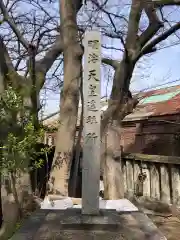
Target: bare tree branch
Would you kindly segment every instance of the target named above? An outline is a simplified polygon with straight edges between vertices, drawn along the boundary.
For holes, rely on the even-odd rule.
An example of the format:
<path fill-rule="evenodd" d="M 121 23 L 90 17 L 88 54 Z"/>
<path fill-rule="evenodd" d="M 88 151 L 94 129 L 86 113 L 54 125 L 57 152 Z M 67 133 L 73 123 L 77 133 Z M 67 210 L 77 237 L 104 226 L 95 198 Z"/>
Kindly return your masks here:
<path fill-rule="evenodd" d="M 154 0 L 153 2 L 155 7 L 156 7 L 170 6 L 171 4 L 171 6 L 176 5 L 180 5 L 180 0 Z"/>
<path fill-rule="evenodd" d="M 5 55 L 6 51 L 5 53 L 6 48 L 5 50 L 3 40 L 0 36 L 0 52 L 1 50 L 0 59 L 0 94 L 4 91 L 5 87 L 5 75 L 9 74 L 8 73 L 8 66 L 6 64 Z"/>
<path fill-rule="evenodd" d="M 166 39 L 172 34 L 176 31 L 180 29 L 180 22 L 179 22 L 173 26 L 165 32 L 159 36 L 154 39 L 148 44 L 143 48 L 139 56 L 138 55 L 138 59 L 139 57 L 148 53 L 151 52 L 156 45 Z"/>
<path fill-rule="evenodd" d="M 114 70 L 118 68 L 116 67 L 118 67 L 120 62 L 119 61 L 107 58 L 102 58 L 102 63 L 105 64 L 109 65 L 114 68 Z"/>
<path fill-rule="evenodd" d="M 43 59 L 36 63 L 36 69 L 39 75 L 43 75 L 44 77 L 40 78 L 39 81 L 39 88 L 41 88 L 42 87 L 44 82 L 44 78 L 49 69 L 50 69 L 54 62 L 57 58 L 63 51 L 63 44 L 62 39 L 60 35 L 58 35 L 54 43 L 50 49 L 46 54 Z M 81 9 L 82 5 L 82 0 L 76 0 L 74 4 L 74 5 L 76 9 L 76 13 Z M 59 28 L 61 28 L 60 26 Z"/>
<path fill-rule="evenodd" d="M 63 46 L 61 36 L 59 36 L 61 35 L 57 36 L 55 41 L 51 48 L 49 50 L 45 55 L 44 58 L 36 63 L 36 67 L 37 71 L 41 71 L 42 73 L 46 74 L 47 72 L 50 68 L 59 55 L 61 54 L 63 50 Z"/>
<path fill-rule="evenodd" d="M 154 8 L 152 0 L 149 0 L 143 4 L 145 4 L 145 11 L 147 16 L 149 20 L 149 25 L 147 29 L 142 33 L 139 39 L 139 42 L 142 48 L 151 38 L 152 38 L 163 25 L 163 24 L 159 19 L 156 12 L 156 9 Z"/>
<path fill-rule="evenodd" d="M 3 38 L 0 35 L 0 53 L 1 51 L 0 58 L 0 68 L 1 74 L 0 72 L 1 78 L 3 74 L 4 76 L 4 81 L 3 85 L 5 86 L 8 84 L 15 87 L 16 88 L 24 86 L 26 84 L 26 88 L 28 85 L 28 83 L 25 83 L 23 80 L 24 80 L 16 71 L 13 65 L 8 52 L 5 45 L 4 44 Z M 1 80 L 1 85 L 2 83 L 2 78 Z"/>
<path fill-rule="evenodd" d="M 24 46 L 25 49 L 28 49 L 28 46 L 29 44 L 25 39 L 17 27 L 13 20 L 10 16 L 7 10 L 5 4 L 4 6 L 3 0 L 0 0 L 0 8 L 4 17 L 4 20 L 7 21 L 10 26 L 23 46 Z"/>
<path fill-rule="evenodd" d="M 62 41 L 60 36 L 61 35 L 57 36 L 55 41 L 51 48 L 49 50 L 45 55 L 44 58 L 36 63 L 36 70 L 42 73 L 42 74 L 46 74 L 47 72 L 50 68 L 59 55 L 62 53 Z M 7 9 L 3 2 L 3 0 L 0 0 L 0 8 L 3 14 L 4 18 L 4 20 L 8 22 L 13 31 L 16 35 L 18 39 L 21 43 L 26 49 L 27 51 L 29 48 L 29 44 L 23 36 L 22 34 L 17 27 L 15 23 L 9 14 Z M 74 4 L 75 7 L 77 12 L 79 11 L 82 6 L 82 0 L 76 0 Z M 43 32 L 45 33 L 47 30 Z"/>
<path fill-rule="evenodd" d="M 129 56 L 133 57 L 135 54 L 136 47 L 138 36 L 139 24 L 142 11 L 142 1 L 140 0 L 133 0 L 131 6 L 131 8 L 129 18 L 128 28 L 126 42 L 126 46 L 128 50 L 128 56 Z"/>
<path fill-rule="evenodd" d="M 5 45 L 2 37 L 0 35 L 0 46 L 1 52 L 0 56 L 3 55 L 3 59 L 4 58 L 7 69 L 7 73 L 10 72 L 8 73 L 12 72 L 15 72 L 15 70 L 11 60 L 8 52 Z"/>
<path fill-rule="evenodd" d="M 114 29 L 114 31 L 118 37 L 121 41 L 122 44 L 124 48 L 126 47 L 124 43 L 124 40 L 122 35 L 123 35 L 121 31 L 117 30 L 117 29 L 111 16 L 112 14 L 113 16 L 113 14 L 105 10 L 103 7 L 106 5 L 107 1 L 106 1 L 101 5 L 96 1 L 95 0 L 91 0 L 99 9 L 107 15 L 110 21 L 112 26 Z M 112 34 L 110 34 L 106 33 L 107 37 L 108 35 L 112 35 L 110 36 L 113 37 Z M 118 16 L 118 18 L 123 18 L 120 16 Z"/>

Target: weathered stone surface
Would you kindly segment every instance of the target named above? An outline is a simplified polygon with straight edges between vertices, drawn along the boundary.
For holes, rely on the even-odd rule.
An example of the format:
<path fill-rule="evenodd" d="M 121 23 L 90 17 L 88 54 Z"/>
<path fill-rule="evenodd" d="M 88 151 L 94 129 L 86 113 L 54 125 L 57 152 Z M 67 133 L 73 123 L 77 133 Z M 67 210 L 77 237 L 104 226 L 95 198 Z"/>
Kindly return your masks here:
<path fill-rule="evenodd" d="M 100 31 L 86 31 L 84 41 L 84 75 L 83 79 L 84 83 L 83 85 L 84 101 L 84 119 L 83 130 L 84 134 L 83 139 L 83 150 L 82 173 L 82 209 L 83 213 L 88 214 L 97 214 L 99 211 L 99 191 L 100 169 L 100 149 L 101 143 L 100 130 L 101 114 L 100 110 L 101 106 L 100 102 L 101 100 L 101 88 L 100 84 L 101 80 L 101 35 Z"/>
<path fill-rule="evenodd" d="M 52 210 L 44 210 L 40 209 L 31 216 L 11 239 L 14 240 L 37 240 L 41 239 L 50 240 L 64 240 L 68 239 L 79 240 L 107 240 L 111 239 L 114 240 L 165 240 L 167 239 L 161 234 L 157 228 L 151 221 L 147 216 L 140 212 L 118 212 L 111 210 L 101 210 L 99 216 L 81 215 L 81 209 Z"/>

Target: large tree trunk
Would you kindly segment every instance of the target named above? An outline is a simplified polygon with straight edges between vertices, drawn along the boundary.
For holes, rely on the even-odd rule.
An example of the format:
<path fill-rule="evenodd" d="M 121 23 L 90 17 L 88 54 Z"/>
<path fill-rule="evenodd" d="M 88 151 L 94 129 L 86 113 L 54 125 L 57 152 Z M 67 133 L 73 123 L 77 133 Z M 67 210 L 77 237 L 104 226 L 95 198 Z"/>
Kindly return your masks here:
<path fill-rule="evenodd" d="M 79 43 L 78 36 L 78 31 L 76 19 L 76 4 L 71 0 L 61 0 L 60 3 L 61 28 L 61 32 L 63 41 L 64 63 L 64 81 L 63 90 L 61 94 L 60 111 L 60 122 L 58 131 L 57 136 L 56 148 L 54 157 L 52 170 L 50 175 L 49 188 L 49 192 L 56 194 L 59 194 L 67 196 L 68 194 L 68 183 L 70 172 L 72 157 L 74 141 L 76 129 L 77 118 L 79 98 L 79 92 L 81 69 L 82 50 Z"/>
<path fill-rule="evenodd" d="M 0 231 L 0 239 L 3 240 L 9 239 L 9 237 L 11 237 L 17 226 L 17 224 L 24 215 L 25 213 L 29 211 L 31 212 L 35 206 L 31 205 L 33 204 L 33 197 L 31 189 L 29 173 L 22 173 L 22 175 L 17 178 L 7 177 L 4 179 L 6 180 L 1 182 L 1 191 L 2 207 L 3 219 L 3 223 L 2 227 Z"/>
<path fill-rule="evenodd" d="M 18 177 L 15 173 L 16 169 L 10 173 L 9 172 L 5 178 L 1 173 L 0 185 L 1 189 L 1 198 L 2 214 L 3 222 L 2 226 L 0 230 L 0 239 L 3 240 L 9 239 L 17 226 L 17 222 L 24 216 L 24 210 L 28 212 L 32 210 L 35 206 L 33 206 L 34 202 L 31 186 L 30 177 L 29 173 L 22 172 Z M 1 51 L 0 60 L 0 99 L 2 94 L 9 86 L 13 86 L 14 89 L 18 89 L 19 93 L 24 97 L 24 104 L 27 104 L 27 107 L 33 107 L 30 103 L 28 95 L 30 87 L 26 86 L 27 91 L 23 87 L 24 85 L 20 87 L 18 81 L 21 81 L 21 77 L 16 73 L 10 63 L 10 59 L 7 51 L 5 47 L 2 39 L 0 39 L 0 47 Z M 3 125 L 3 127 L 1 123 L 0 132 L 0 146 L 3 146 L 5 139 L 7 139 L 8 131 L 8 126 Z M 1 148 L 0 155 L 0 166 L 2 162 L 1 160 L 3 152 Z M 26 170 L 28 170 L 29 163 L 27 160 Z M 9 66 L 12 69 L 8 69 Z M 14 123 L 16 120 L 16 116 L 15 118 Z"/>
<path fill-rule="evenodd" d="M 124 57 L 119 66 L 115 71 L 113 82 L 113 86 L 110 99 L 108 108 L 106 112 L 102 121 L 102 137 L 104 146 L 102 155 L 104 159 L 102 159 L 103 170 L 104 190 L 104 194 L 106 199 L 118 199 L 124 197 L 124 187 L 122 174 L 121 169 L 121 159 L 115 157 L 118 152 L 119 154 L 121 150 L 120 147 L 120 135 L 121 121 L 127 114 L 131 113 L 137 103 L 136 99 L 135 102 L 129 95 L 129 86 L 132 75 L 134 68 L 134 63 L 130 61 L 126 61 L 126 57 Z"/>
<path fill-rule="evenodd" d="M 121 170 L 121 160 L 118 156 L 116 159 L 116 152 L 117 152 L 119 156 L 120 149 L 120 129 L 117 124 L 114 120 L 113 123 L 109 123 L 107 130 L 103 139 L 104 139 L 105 148 L 104 163 L 103 161 L 104 169 L 103 173 L 104 187 L 104 195 L 105 199 L 117 199 L 122 198 L 124 197 L 123 180 Z"/>

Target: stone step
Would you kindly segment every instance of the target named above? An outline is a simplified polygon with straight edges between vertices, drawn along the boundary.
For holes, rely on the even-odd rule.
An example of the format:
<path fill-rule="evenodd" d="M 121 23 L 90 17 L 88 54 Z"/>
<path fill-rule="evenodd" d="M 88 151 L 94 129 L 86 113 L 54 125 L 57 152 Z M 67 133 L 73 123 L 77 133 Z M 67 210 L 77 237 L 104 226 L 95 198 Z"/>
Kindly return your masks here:
<path fill-rule="evenodd" d="M 147 216 L 141 212 L 118 212 L 114 210 L 100 210 L 100 214 L 97 216 L 81 215 L 81 209 L 71 209 L 61 210 L 45 210 L 41 209 L 34 213 L 23 225 L 11 239 L 14 240 L 37 240 L 41 239 L 50 240 L 65 240 L 69 239 L 78 240 L 101 240 L 99 239 L 108 240 L 113 240 L 115 239 L 120 240 L 124 239 L 129 240 L 167 240 L 163 235 Z"/>

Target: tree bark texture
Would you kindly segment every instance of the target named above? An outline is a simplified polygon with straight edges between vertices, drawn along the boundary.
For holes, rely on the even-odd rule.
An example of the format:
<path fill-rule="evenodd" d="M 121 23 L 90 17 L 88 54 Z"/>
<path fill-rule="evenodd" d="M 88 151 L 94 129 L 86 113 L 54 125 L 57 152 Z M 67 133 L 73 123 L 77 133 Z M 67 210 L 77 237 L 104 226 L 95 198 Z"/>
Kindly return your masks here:
<path fill-rule="evenodd" d="M 105 151 L 105 155 L 103 165 L 104 165 L 103 169 L 104 169 L 103 173 L 104 187 L 104 195 L 105 199 L 116 199 L 123 198 L 124 194 L 122 173 L 121 172 L 121 159 L 119 158 L 116 159 L 115 155 L 115 151 L 120 151 L 120 129 L 117 124 L 116 126 L 116 121 L 112 122 L 114 123 L 109 123 L 107 130 L 107 131 L 104 137 Z"/>
<path fill-rule="evenodd" d="M 12 182 L 12 178 L 6 176 L 5 181 L 1 181 L 1 194 L 2 204 L 3 222 L 2 227 L 0 231 L 0 239 L 4 240 L 9 239 L 16 228 L 18 222 L 24 214 L 24 210 L 27 211 L 32 211 L 33 205 L 33 197 L 31 187 L 29 174 L 27 173 L 23 173 L 18 177 L 16 176 Z"/>
<path fill-rule="evenodd" d="M 131 113 L 137 103 L 138 102 L 134 99 L 129 98 L 128 94 L 130 82 L 134 68 L 134 63 L 129 60 L 129 62 L 122 60 L 119 66 L 115 71 L 113 83 L 113 86 L 109 103 L 109 107 L 107 113 L 111 115 L 107 116 L 105 112 L 104 118 L 102 121 L 102 141 L 104 146 L 103 148 L 104 154 L 103 152 L 104 159 L 102 160 L 102 164 L 104 171 L 103 170 L 104 189 L 105 199 L 118 199 L 124 197 L 123 180 L 121 169 L 121 160 L 114 157 L 115 151 L 121 151 L 120 146 L 120 128 L 122 119 L 127 115 Z"/>
<path fill-rule="evenodd" d="M 60 122 L 58 131 L 57 136 L 57 140 L 55 153 L 53 161 L 53 165 L 52 170 L 50 175 L 49 188 L 50 193 L 58 194 L 68 196 L 68 184 L 70 173 L 72 157 L 77 120 L 78 110 L 81 69 L 82 54 L 83 54 L 79 41 L 78 36 L 78 31 L 76 19 L 76 5 L 73 1 L 69 0 L 60 0 L 61 31 L 63 44 L 64 62 L 64 80 L 63 91 L 61 92 L 60 113 Z"/>

